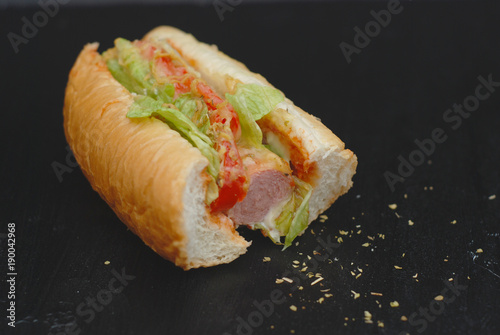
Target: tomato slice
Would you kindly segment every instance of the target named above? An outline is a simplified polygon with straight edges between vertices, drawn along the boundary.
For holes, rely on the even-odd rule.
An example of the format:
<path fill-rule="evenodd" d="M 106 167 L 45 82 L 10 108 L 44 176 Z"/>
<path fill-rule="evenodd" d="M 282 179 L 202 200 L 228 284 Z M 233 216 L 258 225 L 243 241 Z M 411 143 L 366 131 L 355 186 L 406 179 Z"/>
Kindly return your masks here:
<path fill-rule="evenodd" d="M 234 206 L 237 202 L 241 201 L 245 198 L 248 188 L 249 181 L 236 145 L 236 141 L 241 137 L 241 128 L 238 116 L 233 107 L 217 95 L 208 85 L 201 81 L 197 81 L 195 85 L 198 94 L 202 97 L 208 108 L 210 121 L 215 137 L 215 148 L 219 154 L 221 161 L 218 180 L 219 190 L 219 197 L 210 204 L 211 212 L 219 212 L 228 210 Z M 175 90 L 175 98 L 182 94 L 190 92 L 194 89 L 192 84 L 196 79 L 193 74 L 188 73 L 185 67 L 175 64 L 173 60 L 167 55 L 159 57 L 154 56 L 156 49 L 154 46 L 141 44 L 144 49 L 143 55 L 148 59 L 153 61 L 156 69 L 156 74 L 160 74 L 174 84 Z"/>

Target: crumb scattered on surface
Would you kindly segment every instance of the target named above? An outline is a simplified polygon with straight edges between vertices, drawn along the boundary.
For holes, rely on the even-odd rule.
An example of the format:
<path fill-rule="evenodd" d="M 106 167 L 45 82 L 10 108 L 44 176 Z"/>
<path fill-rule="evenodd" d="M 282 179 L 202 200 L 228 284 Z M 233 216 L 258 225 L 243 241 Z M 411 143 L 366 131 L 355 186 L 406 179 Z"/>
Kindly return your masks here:
<path fill-rule="evenodd" d="M 406 198 L 407 200 L 408 196 L 405 192 L 404 197 L 405 200 Z"/>
<path fill-rule="evenodd" d="M 409 226 L 413 226 L 414 224 L 414 222 L 412 220 L 408 220 L 408 224 Z"/>
<path fill-rule="evenodd" d="M 384 328 L 384 323 L 383 322 L 379 320 L 378 322 L 377 320 L 377 323 L 378 327 L 383 328 Z"/>
<path fill-rule="evenodd" d="M 271 258 L 267 256 L 263 258 L 263 262 L 270 262 L 271 260 Z"/>
<path fill-rule="evenodd" d="M 402 317 L 401 315 L 401 321 L 406 321 L 409 319 L 407 317 L 403 315 Z"/>
<path fill-rule="evenodd" d="M 441 295 L 439 295 L 435 297 L 434 300 L 439 301 L 443 301 L 444 297 Z"/>
<path fill-rule="evenodd" d="M 391 303 L 390 301 L 390 306 L 394 308 L 399 307 L 399 305 L 398 301 L 392 301 Z"/>
<path fill-rule="evenodd" d="M 453 220 L 452 222 L 451 220 L 451 224 L 456 224 L 457 222 L 457 220 Z"/>
<path fill-rule="evenodd" d="M 275 282 L 278 284 L 280 284 L 284 282 L 284 280 L 279 278 L 277 278 Z"/>
<path fill-rule="evenodd" d="M 491 195 L 487 198 L 490 200 L 495 200 L 496 199 L 496 195 L 494 194 L 492 195 Z"/>
<path fill-rule="evenodd" d="M 360 294 L 352 290 L 351 291 L 353 294 L 354 295 L 354 299 L 356 299 L 360 297 Z"/>
<path fill-rule="evenodd" d="M 479 248 L 476 250 L 476 253 L 483 253 L 483 249 Z"/>
<path fill-rule="evenodd" d="M 289 309 L 290 307 L 290 311 L 291 310 L 295 312 L 296 310 L 297 312 L 297 307 L 294 305 L 290 305 Z"/>
<path fill-rule="evenodd" d="M 382 293 L 375 292 L 371 292 L 371 295 L 378 296 L 382 296 Z"/>
<path fill-rule="evenodd" d="M 404 269 L 402 267 L 395 265 L 394 264 L 394 268 L 399 270 Z"/>
<path fill-rule="evenodd" d="M 397 204 L 389 204 L 388 207 L 393 210 L 397 209 Z"/>
<path fill-rule="evenodd" d="M 372 314 L 368 311 L 364 311 L 364 319 L 365 323 L 371 323 L 369 324 L 373 323 L 372 318 Z"/>
<path fill-rule="evenodd" d="M 105 265 L 109 265 L 110 263 L 110 261 L 105 261 L 104 263 Z"/>
<path fill-rule="evenodd" d="M 312 286 L 318 283 L 324 279 L 323 277 L 320 277 L 318 278 L 314 281 L 311 283 L 311 287 Z"/>

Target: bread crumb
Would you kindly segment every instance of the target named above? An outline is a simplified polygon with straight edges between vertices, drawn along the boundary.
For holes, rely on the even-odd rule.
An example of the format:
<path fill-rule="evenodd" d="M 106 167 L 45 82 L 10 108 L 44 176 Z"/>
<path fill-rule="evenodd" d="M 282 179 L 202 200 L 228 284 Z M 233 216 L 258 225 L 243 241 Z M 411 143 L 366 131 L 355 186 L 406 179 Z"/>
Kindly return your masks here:
<path fill-rule="evenodd" d="M 496 195 L 494 194 L 492 195 L 491 195 L 487 198 L 490 200 L 495 200 L 496 199 Z"/>
<path fill-rule="evenodd" d="M 348 235 L 348 232 L 343 230 L 339 230 L 339 233 L 342 235 Z"/>
<path fill-rule="evenodd" d="M 360 294 L 352 290 L 350 291 L 354 294 L 354 298 L 355 300 L 360 297 Z"/>
<path fill-rule="evenodd" d="M 263 258 L 263 262 L 270 262 L 271 260 L 271 258 L 266 256 L 266 257 Z"/>
<path fill-rule="evenodd" d="M 285 281 L 287 281 L 289 283 L 293 283 L 293 280 L 289 278 L 285 277 L 281 278 Z"/>
<path fill-rule="evenodd" d="M 330 293 L 326 293 L 324 296 L 327 298 L 333 297 L 333 294 Z"/>
<path fill-rule="evenodd" d="M 401 321 L 406 321 L 409 319 L 407 317 L 403 315 L 402 317 L 401 315 Z"/>
<path fill-rule="evenodd" d="M 104 263 L 105 265 L 109 265 L 110 263 L 110 261 L 105 261 Z"/>
<path fill-rule="evenodd" d="M 279 278 L 277 278 L 275 282 L 277 283 L 275 284 L 280 284 L 284 282 L 284 280 Z"/>
<path fill-rule="evenodd" d="M 361 245 L 364 247 L 369 247 L 370 245 L 371 244 L 367 242 Z"/>
<path fill-rule="evenodd" d="M 370 312 L 366 311 L 364 311 L 364 317 L 365 323 L 373 323 L 372 318 L 372 314 Z"/>
<path fill-rule="evenodd" d="M 294 305 L 292 305 L 288 308 L 290 308 L 290 310 L 295 311 L 293 312 L 297 311 L 297 307 Z"/>
<path fill-rule="evenodd" d="M 320 277 L 319 278 L 312 282 L 311 285 L 312 286 L 323 280 L 325 278 Z"/>
<path fill-rule="evenodd" d="M 451 224 L 456 224 L 457 222 L 457 220 L 453 220 L 452 222 L 451 220 Z"/>
<path fill-rule="evenodd" d="M 401 267 L 396 265 L 395 265 L 394 264 L 394 268 L 399 270 L 404 268 Z"/>
<path fill-rule="evenodd" d="M 412 220 L 408 220 L 408 224 L 409 226 L 413 226 L 414 224 L 414 222 Z"/>
<path fill-rule="evenodd" d="M 406 198 L 407 200 L 408 196 L 405 192 L 404 197 L 405 200 Z"/>
<path fill-rule="evenodd" d="M 390 301 L 390 306 L 394 308 L 399 307 L 399 305 L 398 301 L 392 301 L 391 303 Z"/>
<path fill-rule="evenodd" d="M 397 209 L 397 204 L 389 204 L 388 207 L 393 210 Z"/>
<path fill-rule="evenodd" d="M 384 323 L 381 321 L 377 321 L 377 323 L 378 327 L 383 328 L 384 328 Z"/>
<path fill-rule="evenodd" d="M 476 250 L 476 253 L 483 253 L 483 249 L 479 248 Z"/>
<path fill-rule="evenodd" d="M 318 299 L 317 302 L 321 304 L 322 302 L 323 304 L 324 298 L 325 297 L 322 297 Z"/>
<path fill-rule="evenodd" d="M 441 295 L 439 295 L 435 297 L 434 300 L 439 301 L 443 301 L 444 297 Z"/>
<path fill-rule="evenodd" d="M 382 293 L 374 292 L 369 293 L 372 295 L 378 296 L 382 296 Z"/>
<path fill-rule="evenodd" d="M 417 273 L 413 276 L 411 277 L 413 278 L 417 278 L 418 277 L 418 273 Z"/>

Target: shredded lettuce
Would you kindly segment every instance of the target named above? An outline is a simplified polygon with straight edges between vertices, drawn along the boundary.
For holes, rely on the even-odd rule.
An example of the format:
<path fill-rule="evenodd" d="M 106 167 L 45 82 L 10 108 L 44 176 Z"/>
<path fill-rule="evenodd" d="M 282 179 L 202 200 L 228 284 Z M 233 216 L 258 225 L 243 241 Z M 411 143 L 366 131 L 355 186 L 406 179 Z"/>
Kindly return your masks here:
<path fill-rule="evenodd" d="M 187 93 L 178 97 L 173 103 L 182 114 L 186 115 L 189 119 L 193 121 L 194 123 L 202 133 L 206 134 L 210 126 L 210 122 L 208 114 L 208 109 L 206 105 L 201 98 L 194 98 L 191 93 Z"/>
<path fill-rule="evenodd" d="M 256 121 L 271 112 L 278 104 L 284 100 L 283 94 L 278 90 L 271 87 L 254 84 L 237 84 L 235 94 L 226 94 L 226 98 L 238 114 L 242 131 L 242 140 L 253 146 L 258 147 L 262 147 L 262 132 Z"/>
<path fill-rule="evenodd" d="M 127 114 L 127 117 L 132 118 L 157 117 L 169 125 L 173 129 L 177 131 L 194 146 L 198 148 L 201 152 L 209 161 L 208 173 L 217 179 L 220 164 L 218 154 L 213 147 L 213 143 L 209 137 L 200 131 L 190 119 L 180 111 L 174 108 L 169 108 L 161 101 L 145 96 L 137 96 Z"/>
<path fill-rule="evenodd" d="M 140 48 L 135 45 L 131 42 L 122 38 L 115 39 L 116 48 L 102 54 L 106 61 L 108 68 L 116 80 L 120 82 L 125 88 L 131 92 L 161 100 L 165 103 L 171 103 L 175 92 L 175 86 L 169 83 L 157 84 L 151 71 L 151 63 L 142 56 Z"/>
<path fill-rule="evenodd" d="M 281 235 L 285 235 L 285 241 L 283 250 L 290 246 L 295 238 L 307 228 L 309 221 L 309 201 L 312 191 L 312 187 L 307 183 L 294 176 L 293 176 L 295 184 L 294 191 L 291 198 L 284 206 L 281 213 L 275 221 L 276 226 Z"/>

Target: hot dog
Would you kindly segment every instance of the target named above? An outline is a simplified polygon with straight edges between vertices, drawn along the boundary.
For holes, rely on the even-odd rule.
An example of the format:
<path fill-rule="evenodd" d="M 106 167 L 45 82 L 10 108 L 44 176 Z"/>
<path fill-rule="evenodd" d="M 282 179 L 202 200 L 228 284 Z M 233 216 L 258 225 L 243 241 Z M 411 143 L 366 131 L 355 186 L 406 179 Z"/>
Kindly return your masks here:
<path fill-rule="evenodd" d="M 69 75 L 64 104 L 64 126 L 66 137 L 83 172 L 94 188 L 127 226 L 158 254 L 185 269 L 228 263 L 245 253 L 250 243 L 240 236 L 236 228 L 241 225 L 260 230 L 275 243 L 289 247 L 297 236 L 303 233 L 307 226 L 352 186 L 352 180 L 357 164 L 356 156 L 344 147 L 344 143 L 317 119 L 296 106 L 261 76 L 251 72 L 242 64 L 225 55 L 216 48 L 197 41 L 193 36 L 172 27 L 159 27 L 148 33 L 142 40 L 132 41 L 118 38 L 113 47 L 99 54 L 97 43 L 86 45 L 78 57 Z"/>

